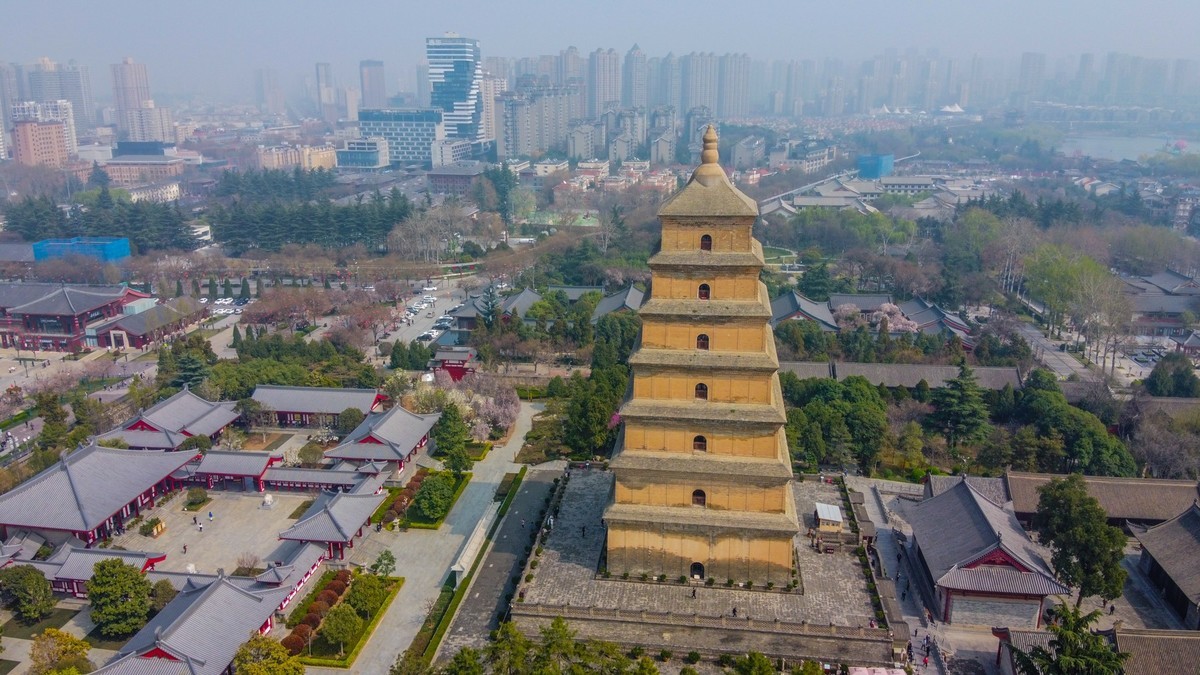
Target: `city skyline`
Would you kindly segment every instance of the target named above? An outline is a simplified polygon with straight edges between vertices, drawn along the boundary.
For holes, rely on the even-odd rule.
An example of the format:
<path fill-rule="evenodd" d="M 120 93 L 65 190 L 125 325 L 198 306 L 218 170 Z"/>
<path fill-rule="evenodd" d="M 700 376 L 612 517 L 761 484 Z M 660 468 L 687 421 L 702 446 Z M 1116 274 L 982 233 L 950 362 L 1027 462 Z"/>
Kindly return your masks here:
<path fill-rule="evenodd" d="M 583 22 L 572 19 L 573 8 L 536 0 L 513 3 L 461 3 L 451 17 L 442 7 L 380 5 L 368 22 L 331 4 L 296 12 L 293 5 L 265 0 L 248 12 L 224 1 L 209 4 L 206 12 L 185 14 L 169 5 L 147 7 L 117 0 L 113 11 L 86 17 L 67 3 L 50 3 L 63 11 L 48 11 L 46 5 L 9 7 L 6 24 L 22 28 L 5 36 L 1 61 L 29 63 L 44 55 L 62 63 L 74 58 L 91 69 L 94 79 L 107 79 L 108 66 L 128 56 L 153 68 L 162 95 L 250 100 L 256 68 L 278 69 L 284 89 L 296 89 L 318 61 L 332 64 L 334 79 L 343 86 L 357 86 L 359 61 L 378 58 L 388 65 L 388 91 L 413 88 L 413 67 L 423 59 L 424 39 L 450 30 L 479 39 L 484 56 L 517 57 L 556 53 L 574 44 L 585 55 L 599 48 L 623 54 L 636 43 L 649 56 L 696 51 L 746 53 L 754 60 L 862 58 L 892 48 L 900 52 L 937 50 L 941 57 L 1020 59 L 1023 52 L 1046 53 L 1045 71 L 1052 74 L 1064 58 L 1120 52 L 1147 58 L 1196 59 L 1200 53 L 1187 32 L 1200 16 L 1200 7 L 1180 1 L 1156 3 L 1154 10 L 1114 2 L 1008 3 L 1002 7 L 970 4 L 932 8 L 870 0 L 849 9 L 814 4 L 809 7 L 762 2 L 756 14 L 773 18 L 733 31 L 727 22 L 711 20 L 727 7 L 713 2 L 689 3 L 686 15 L 679 7 L 616 1 Z M 264 34 L 253 16 L 269 17 L 273 30 Z M 111 92 L 111 81 L 92 82 L 96 92 Z M 96 40 L 95 35 L 121 35 L 121 40 Z M 144 30 L 129 30 L 131 15 Z M 231 22 L 225 9 L 239 16 Z"/>

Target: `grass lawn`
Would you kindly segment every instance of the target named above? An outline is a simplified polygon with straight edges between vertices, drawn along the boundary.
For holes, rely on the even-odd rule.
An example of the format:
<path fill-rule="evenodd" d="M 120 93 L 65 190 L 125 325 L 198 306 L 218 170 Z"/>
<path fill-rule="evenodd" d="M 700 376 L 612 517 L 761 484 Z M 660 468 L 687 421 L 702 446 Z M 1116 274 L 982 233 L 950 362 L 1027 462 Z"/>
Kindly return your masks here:
<path fill-rule="evenodd" d="M 15 617 L 11 619 L 2 626 L 2 633 L 4 637 L 24 639 L 31 639 L 37 634 L 48 628 L 62 628 L 77 612 L 77 610 L 54 608 L 47 617 L 34 624 L 25 624 Z"/>
<path fill-rule="evenodd" d="M 372 524 L 376 524 L 382 521 L 384 514 L 388 511 L 395 500 L 402 490 L 402 488 L 387 488 L 388 496 L 372 515 L 368 521 Z"/>
<path fill-rule="evenodd" d="M 778 258 L 789 258 L 795 255 L 792 252 L 786 249 L 772 246 L 763 246 L 763 255 L 766 260 L 770 260 Z"/>
<path fill-rule="evenodd" d="M 561 422 L 557 408 L 562 407 L 549 404 L 547 410 L 534 417 L 532 421 L 532 426 L 525 438 L 525 442 L 514 460 L 514 463 L 537 464 L 556 459 L 568 455 L 570 451 L 561 441 Z"/>
<path fill-rule="evenodd" d="M 15 669 L 21 663 L 15 661 L 0 659 L 0 675 L 6 675 Z"/>
<path fill-rule="evenodd" d="M 464 473 L 456 482 L 452 499 L 445 515 L 436 520 L 430 520 L 417 513 L 417 509 L 413 508 L 408 509 L 406 513 L 405 526 L 420 529 L 439 529 L 445 518 L 452 510 L 455 504 L 472 477 L 472 473 Z"/>
<path fill-rule="evenodd" d="M 489 441 L 483 442 L 471 442 L 467 444 L 466 451 L 473 461 L 483 461 L 486 457 L 493 447 L 493 443 Z"/>
<path fill-rule="evenodd" d="M 506 473 L 497 487 L 493 500 L 494 501 L 502 502 L 508 495 L 518 475 L 517 473 Z"/>
<path fill-rule="evenodd" d="M 83 638 L 92 648 L 116 651 L 123 647 L 128 640 L 128 637 L 111 639 L 106 637 L 101 634 L 99 628 L 95 628 Z"/>
<path fill-rule="evenodd" d="M 266 451 L 275 441 L 285 442 L 290 435 L 279 433 L 267 433 L 264 441 L 264 434 L 257 432 L 253 432 L 248 434 L 244 444 L 243 449 L 247 451 Z"/>
<path fill-rule="evenodd" d="M 313 504 L 314 500 L 310 499 L 304 501 L 289 515 L 289 519 L 300 519 L 304 514 Z"/>

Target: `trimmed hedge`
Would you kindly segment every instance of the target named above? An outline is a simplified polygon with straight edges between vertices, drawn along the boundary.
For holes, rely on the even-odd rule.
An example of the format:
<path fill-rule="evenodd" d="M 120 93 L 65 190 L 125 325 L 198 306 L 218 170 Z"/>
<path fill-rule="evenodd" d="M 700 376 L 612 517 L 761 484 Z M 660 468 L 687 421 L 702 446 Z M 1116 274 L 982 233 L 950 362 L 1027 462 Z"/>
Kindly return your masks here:
<path fill-rule="evenodd" d="M 348 668 L 352 666 L 357 657 L 368 642 L 382 617 L 386 614 L 387 610 L 405 583 L 405 578 L 390 577 L 390 579 L 394 584 L 386 599 L 369 623 L 365 625 L 357 643 L 345 657 L 341 659 L 320 658 L 300 655 L 299 659 L 302 664 L 323 667 Z"/>

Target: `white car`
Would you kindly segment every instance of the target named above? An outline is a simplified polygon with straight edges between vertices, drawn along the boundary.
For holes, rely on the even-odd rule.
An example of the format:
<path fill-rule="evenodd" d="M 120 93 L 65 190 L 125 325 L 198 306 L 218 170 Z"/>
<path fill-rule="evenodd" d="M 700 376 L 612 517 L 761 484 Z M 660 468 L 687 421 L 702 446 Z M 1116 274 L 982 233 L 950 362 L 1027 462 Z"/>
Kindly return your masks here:
<path fill-rule="evenodd" d="M 431 295 L 426 295 L 421 299 L 425 302 L 430 303 L 435 303 L 437 298 Z"/>
<path fill-rule="evenodd" d="M 435 292 L 439 289 L 438 288 L 437 286 L 430 285 L 432 286 L 427 286 L 422 288 L 422 291 L 428 293 Z"/>
<path fill-rule="evenodd" d="M 201 297 L 198 301 L 202 304 L 207 304 L 210 300 L 206 297 Z"/>

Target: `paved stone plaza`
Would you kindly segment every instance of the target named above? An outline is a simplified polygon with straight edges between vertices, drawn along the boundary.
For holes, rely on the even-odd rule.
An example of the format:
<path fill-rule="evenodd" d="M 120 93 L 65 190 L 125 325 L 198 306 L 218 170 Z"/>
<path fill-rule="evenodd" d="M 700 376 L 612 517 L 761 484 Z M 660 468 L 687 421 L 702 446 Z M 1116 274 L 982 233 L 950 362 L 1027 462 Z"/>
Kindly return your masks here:
<path fill-rule="evenodd" d="M 296 522 L 288 517 L 300 504 L 312 497 L 304 493 L 270 492 L 275 501 L 271 509 L 260 508 L 265 493 L 208 491 L 212 501 L 196 513 L 184 511 L 185 495 L 179 495 L 167 504 L 148 513 L 147 517 L 159 517 L 167 527 L 157 539 L 140 535 L 135 526 L 113 541 L 126 549 L 165 552 L 168 557 L 155 568 L 162 571 L 186 571 L 189 564 L 195 565 L 196 572 L 211 574 L 222 568 L 229 575 L 238 567 L 238 558 L 248 553 L 267 561 L 282 542 L 276 535 Z M 192 521 L 194 517 L 204 524 L 203 532 Z M 209 511 L 213 513 L 213 521 L 208 520 Z M 187 554 L 182 553 L 185 543 L 188 547 Z"/>
<path fill-rule="evenodd" d="M 803 534 L 797 537 L 797 553 L 804 592 L 757 591 L 698 584 L 680 585 L 676 579 L 661 583 L 596 578 L 604 542 L 604 530 L 601 519 L 612 490 L 613 474 L 598 470 L 574 470 L 551 535 L 547 541 L 532 583 L 522 585 L 526 603 L 673 613 L 714 617 L 730 616 L 736 607 L 738 617 L 854 627 L 867 626 L 873 614 L 863 574 L 852 553 L 818 554 L 809 547 Z M 815 501 L 841 503 L 835 486 L 809 481 L 795 484 L 794 493 L 804 532 L 811 526 Z"/>

